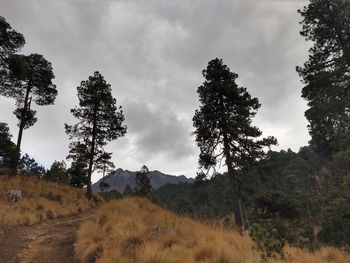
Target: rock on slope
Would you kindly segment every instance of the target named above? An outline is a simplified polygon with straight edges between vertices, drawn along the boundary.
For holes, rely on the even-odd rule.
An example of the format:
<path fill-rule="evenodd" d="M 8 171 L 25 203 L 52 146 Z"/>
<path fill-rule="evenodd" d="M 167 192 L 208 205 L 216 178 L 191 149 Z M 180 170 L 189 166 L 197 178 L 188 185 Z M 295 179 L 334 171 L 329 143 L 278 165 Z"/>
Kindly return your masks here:
<path fill-rule="evenodd" d="M 105 182 L 111 186 L 104 191 L 109 191 L 116 190 L 121 193 L 123 192 L 127 184 L 130 184 L 131 188 L 135 186 L 135 178 L 136 172 L 125 170 L 120 168 L 105 177 Z M 183 175 L 179 176 L 175 176 L 161 173 L 161 172 L 156 170 L 151 172 L 150 170 L 149 175 L 151 179 L 152 188 L 156 189 L 166 184 L 192 183 L 194 181 L 192 178 L 188 178 Z M 102 179 L 92 185 L 92 190 L 96 192 L 101 191 L 99 187 L 100 183 Z"/>

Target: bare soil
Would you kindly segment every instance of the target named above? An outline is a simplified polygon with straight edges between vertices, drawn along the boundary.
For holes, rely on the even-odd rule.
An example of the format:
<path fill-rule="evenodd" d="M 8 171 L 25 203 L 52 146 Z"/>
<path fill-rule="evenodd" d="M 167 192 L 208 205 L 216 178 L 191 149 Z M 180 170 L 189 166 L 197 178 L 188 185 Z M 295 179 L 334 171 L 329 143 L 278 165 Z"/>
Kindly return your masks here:
<path fill-rule="evenodd" d="M 47 221 L 33 226 L 2 229 L 0 229 L 0 263 L 79 263 L 74 257 L 74 246 L 76 239 L 76 234 L 81 223 L 88 218 L 88 214 L 81 214 Z"/>

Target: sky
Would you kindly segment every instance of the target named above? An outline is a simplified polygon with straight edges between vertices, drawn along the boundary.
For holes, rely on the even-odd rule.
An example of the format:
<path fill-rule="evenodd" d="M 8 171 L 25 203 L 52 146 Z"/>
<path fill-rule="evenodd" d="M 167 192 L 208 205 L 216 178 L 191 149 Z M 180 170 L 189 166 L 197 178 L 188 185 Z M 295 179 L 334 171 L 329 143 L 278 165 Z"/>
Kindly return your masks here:
<path fill-rule="evenodd" d="M 36 53 L 42 54 L 53 66 L 58 93 L 55 104 L 51 106 L 32 106 L 37 112 L 38 122 L 23 134 L 22 151 L 28 153 L 40 163 L 48 168 L 54 160 L 63 160 L 67 157 L 69 141 L 64 129 L 64 123 L 75 124 L 70 109 L 78 104 L 76 87 L 97 69 L 111 85 L 113 94 L 123 109 L 128 130 L 126 136 L 110 143 L 106 150 L 113 152 L 113 160 L 116 166 L 133 171 L 145 164 L 152 170 L 159 170 L 165 173 L 193 177 L 197 174 L 199 150 L 194 141 L 192 118 L 199 105 L 196 89 L 203 83 L 202 71 L 213 58 L 221 58 L 230 69 L 239 75 L 238 84 L 247 88 L 251 95 L 258 98 L 262 105 L 253 123 L 263 131 L 263 136 L 275 136 L 280 144 L 274 150 L 290 148 L 295 151 L 308 143 L 309 137 L 304 112 L 307 107 L 301 96 L 302 83 L 295 69 L 307 60 L 309 44 L 299 35 L 301 16 L 296 12 L 308 2 L 301 0 L 186 0 L 171 1 L 157 0 L 62 0 L 57 1 L 37 0 L 0 0 L 0 15 L 5 17 L 13 28 L 24 35 L 27 43 L 21 52 L 25 54 Z M 8 123 L 15 140 L 18 132 L 17 121 L 12 113 L 15 108 L 14 100 L 0 97 L 0 121 Z M 95 182 L 100 175 L 96 174 L 93 178 Z"/>

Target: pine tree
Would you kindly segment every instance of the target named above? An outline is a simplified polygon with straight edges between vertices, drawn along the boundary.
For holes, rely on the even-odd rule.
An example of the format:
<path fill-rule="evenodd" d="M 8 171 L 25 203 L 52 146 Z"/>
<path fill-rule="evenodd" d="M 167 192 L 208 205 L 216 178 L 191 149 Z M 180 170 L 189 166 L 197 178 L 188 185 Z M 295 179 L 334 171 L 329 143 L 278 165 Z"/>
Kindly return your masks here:
<path fill-rule="evenodd" d="M 46 169 L 42 166 L 37 163 L 34 158 L 31 158 L 28 154 L 24 154 L 19 161 L 18 166 L 19 173 L 23 175 L 30 176 L 35 176 L 40 178 L 44 177 L 46 173 Z"/>
<path fill-rule="evenodd" d="M 12 57 L 9 69 L 11 78 L 12 80 L 11 85 L 1 85 L 0 94 L 7 97 L 14 98 L 16 101 L 17 109 L 13 112 L 19 121 L 19 130 L 16 147 L 16 161 L 13 168 L 13 172 L 15 175 L 20 155 L 21 145 L 23 133 L 23 130 L 28 128 L 35 124 L 37 120 L 36 116 L 36 111 L 31 109 L 32 102 L 35 102 L 36 104 L 41 106 L 53 104 L 57 95 L 56 86 L 51 82 L 54 78 L 51 63 L 46 60 L 42 55 L 36 54 L 32 54 L 27 56 L 21 55 L 16 55 Z"/>
<path fill-rule="evenodd" d="M 70 143 L 71 153 L 75 151 L 76 153 L 73 158 L 86 158 L 88 162 L 87 175 L 87 197 L 91 198 L 92 194 L 91 183 L 91 176 L 94 170 L 99 168 L 98 161 L 104 153 L 103 147 L 110 141 L 115 140 L 126 133 L 126 126 L 123 125 L 124 117 L 122 109 L 116 105 L 116 100 L 112 95 L 112 90 L 110 84 L 107 84 L 103 77 L 99 72 L 95 72 L 93 76 L 90 76 L 88 80 L 82 81 L 79 87 L 77 88 L 78 92 L 79 106 L 71 110 L 74 117 L 78 119 L 78 123 L 71 125 L 65 124 L 66 132 L 72 140 L 74 137 L 77 141 Z"/>
<path fill-rule="evenodd" d="M 149 175 L 149 168 L 148 170 L 147 166 L 144 165 L 140 168 L 142 169 L 136 173 L 136 181 L 135 192 L 137 195 L 144 196 L 148 196 L 152 188 L 151 183 L 151 181 Z"/>
<path fill-rule="evenodd" d="M 69 179 L 69 184 L 73 186 L 79 188 L 83 188 L 86 184 L 87 186 L 87 162 L 83 162 L 79 159 L 73 162 L 72 161 L 71 167 L 67 169 L 67 171 Z"/>
<path fill-rule="evenodd" d="M 53 182 L 61 184 L 68 184 L 69 182 L 69 176 L 67 171 L 66 164 L 64 161 L 54 161 L 49 169 L 46 174 L 46 179 Z"/>
<path fill-rule="evenodd" d="M 87 177 L 88 169 L 89 153 L 88 146 L 85 144 L 78 141 L 70 143 L 70 149 L 69 154 L 66 159 L 72 159 L 71 167 L 67 170 L 69 177 L 69 184 L 75 187 L 81 188 L 87 185 Z"/>
<path fill-rule="evenodd" d="M 272 137 L 261 139 L 257 139 L 263 134 L 260 130 L 251 124 L 252 120 L 260 106 L 259 102 L 257 98 L 252 98 L 245 88 L 240 87 L 236 84 L 237 74 L 231 72 L 221 59 L 217 58 L 209 62 L 207 69 L 203 70 L 203 75 L 205 82 L 198 88 L 199 100 L 201 104 L 199 109 L 195 113 L 193 120 L 195 129 L 196 142 L 200 149 L 199 163 L 200 167 L 208 171 L 216 166 L 219 161 L 224 157 L 227 168 L 229 177 L 233 186 L 233 208 L 235 216 L 235 221 L 238 226 L 242 226 L 241 202 L 239 181 L 237 179 L 237 171 L 242 169 L 252 162 L 264 156 L 264 147 L 277 143 L 276 139 Z"/>
<path fill-rule="evenodd" d="M 309 58 L 303 67 L 296 67 L 304 85 L 302 92 L 302 97 L 306 99 L 309 107 L 309 109 L 304 113 L 309 122 L 309 131 L 312 138 L 310 143 L 316 151 L 325 157 L 329 156 L 338 151 L 346 149 L 350 143 L 350 71 L 350 2 L 347 0 L 311 0 L 309 4 L 298 12 L 303 16 L 301 35 L 308 41 L 313 41 L 313 46 L 309 51 Z"/>
<path fill-rule="evenodd" d="M 112 172 L 115 167 L 113 163 L 113 162 L 110 161 L 112 156 L 112 154 L 107 152 L 105 152 L 101 154 L 101 155 L 96 161 L 96 166 L 95 164 L 96 169 L 101 171 L 102 173 L 102 180 L 99 185 L 99 187 L 103 193 L 104 189 L 111 187 L 110 186 L 106 181 L 105 183 L 105 175 L 111 172 Z"/>

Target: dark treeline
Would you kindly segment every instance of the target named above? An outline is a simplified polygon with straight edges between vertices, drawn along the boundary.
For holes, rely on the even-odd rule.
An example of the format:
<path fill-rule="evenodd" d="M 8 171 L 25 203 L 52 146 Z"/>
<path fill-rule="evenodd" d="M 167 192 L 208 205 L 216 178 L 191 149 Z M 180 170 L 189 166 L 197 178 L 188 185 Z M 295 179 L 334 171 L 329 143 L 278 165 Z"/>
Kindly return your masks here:
<path fill-rule="evenodd" d="M 277 144 L 277 139 L 271 136 L 263 138 L 260 129 L 251 123 L 261 105 L 258 99 L 251 96 L 246 88 L 236 84 L 238 76 L 219 58 L 211 60 L 203 71 L 204 83 L 197 89 L 200 105 L 193 118 L 195 140 L 200 150 L 198 175 L 195 184 L 167 185 L 150 194 L 155 201 L 177 212 L 204 218 L 223 218 L 226 225 L 233 225 L 241 230 L 250 228 L 252 239 L 263 244 L 268 244 L 279 253 L 285 242 L 313 250 L 324 244 L 350 249 L 350 25 L 350 2 L 346 0 L 311 0 L 305 8 L 299 11 L 302 17 L 301 35 L 313 44 L 309 51 L 309 59 L 297 71 L 303 84 L 302 95 L 309 105 L 305 113 L 311 138 L 309 145 L 301 148 L 297 153 L 290 150 L 272 151 L 270 147 Z M 111 161 L 112 153 L 104 151 L 106 144 L 126 134 L 123 111 L 112 96 L 111 87 L 97 71 L 77 87 L 79 105 L 70 111 L 76 119 L 76 124 L 65 124 L 65 130 L 71 141 L 67 158 L 72 161 L 69 169 L 64 161 L 55 161 L 48 171 L 27 155 L 21 155 L 22 132 L 33 125 L 37 120 L 33 104 L 41 106 L 53 104 L 58 93 L 57 88 L 53 83 L 54 75 L 51 64 L 40 54 L 22 55 L 18 53 L 25 43 L 24 37 L 12 29 L 4 18 L 0 16 L 0 94 L 15 100 L 17 108 L 14 112 L 19 121 L 19 133 L 15 145 L 6 123 L 0 123 L 0 154 L 1 166 L 9 168 L 12 174 L 28 174 L 59 183 L 68 183 L 77 187 L 87 186 L 87 197 L 91 199 L 91 174 L 100 171 L 104 175 L 114 167 Z M 151 190 L 147 167 L 143 166 L 137 176 L 137 188 L 125 188 L 125 195 L 138 194 L 147 197 Z M 222 164 L 226 170 L 222 173 L 216 172 L 217 167 Z M 108 189 L 108 184 L 101 187 Z M 263 242 L 265 237 L 269 242 Z"/>

